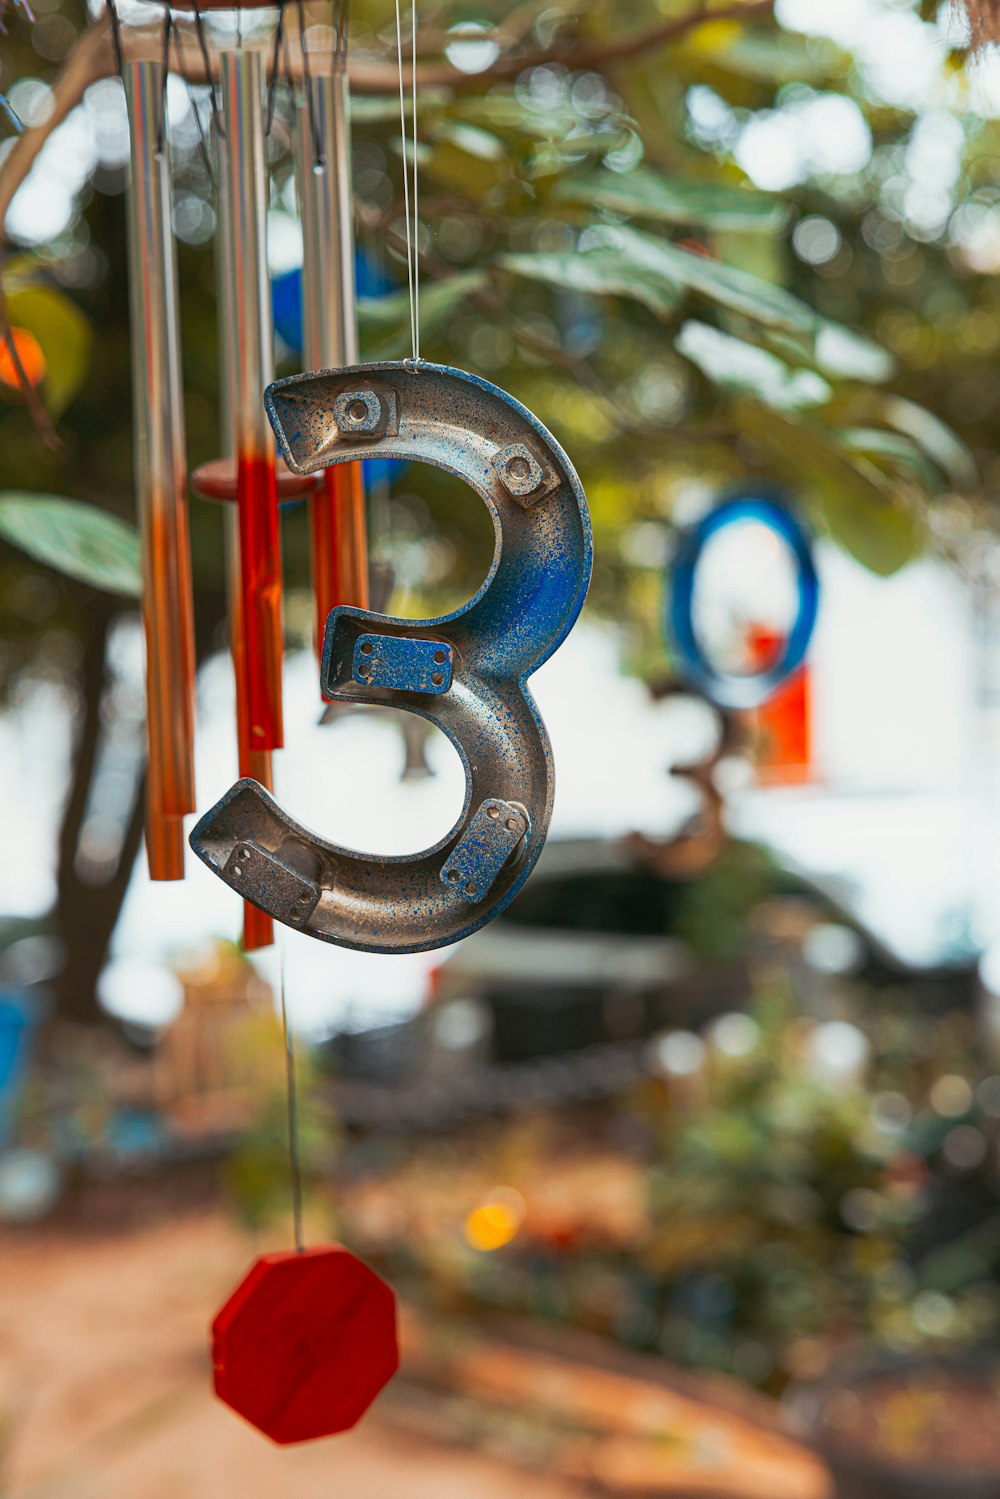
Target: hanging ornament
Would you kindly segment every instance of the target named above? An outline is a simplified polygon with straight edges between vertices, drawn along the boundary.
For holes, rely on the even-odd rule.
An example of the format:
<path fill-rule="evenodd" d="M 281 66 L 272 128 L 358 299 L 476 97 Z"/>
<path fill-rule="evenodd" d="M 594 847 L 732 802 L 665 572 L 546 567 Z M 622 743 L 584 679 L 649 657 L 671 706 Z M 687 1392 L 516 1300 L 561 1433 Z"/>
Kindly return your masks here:
<path fill-rule="evenodd" d="M 399 1366 L 393 1291 L 372 1271 L 340 1245 L 327 1246 L 261 1255 L 215 1318 L 212 1329 L 214 1381 L 218 1397 L 276 1443 L 291 1444 L 340 1433 L 355 1425 Z"/>
<path fill-rule="evenodd" d="M 666 570 L 664 623 L 667 642 L 678 656 L 680 672 L 654 682 L 649 689 L 654 701 L 683 695 L 701 699 L 716 717 L 717 735 L 714 748 L 696 762 L 670 766 L 670 774 L 687 781 L 699 794 L 699 809 L 678 835 L 665 840 L 634 832 L 625 840 L 629 851 L 664 879 L 686 880 L 698 877 L 713 864 L 728 842 L 724 799 L 714 777 L 722 760 L 746 749 L 746 714 L 753 709 L 765 736 L 772 724 L 778 731 L 783 746 L 805 723 L 804 662 L 815 626 L 819 601 L 819 584 L 811 536 L 790 498 L 765 485 L 731 492 L 682 535 Z M 766 526 L 790 551 L 796 567 L 796 615 L 785 636 L 753 629 L 748 638 L 749 671 L 722 672 L 705 650 L 695 625 L 694 608 L 698 568 L 708 542 L 728 527 L 749 521 Z"/>
<path fill-rule="evenodd" d="M 665 632 L 679 658 L 683 677 L 718 707 L 742 710 L 760 707 L 792 676 L 805 659 L 818 615 L 819 584 L 811 537 L 790 499 L 767 486 L 757 486 L 728 495 L 682 535 L 667 570 L 665 597 Z M 698 565 L 707 543 L 728 527 L 749 521 L 765 526 L 789 549 L 795 562 L 797 575 L 797 613 L 783 642 L 777 642 L 777 653 L 752 664 L 749 672 L 731 673 L 720 671 L 707 656 L 695 626 L 694 599 Z"/>
<path fill-rule="evenodd" d="M 427 462 L 464 479 L 488 505 L 498 536 L 487 582 L 465 607 L 441 618 L 411 621 L 340 605 L 327 621 L 322 668 L 323 691 L 336 701 L 401 707 L 432 722 L 451 739 L 466 769 L 466 794 L 461 818 L 441 841 L 420 854 L 382 857 L 361 854 L 326 841 L 294 822 L 256 781 L 242 778 L 198 823 L 191 836 L 191 847 L 227 885 L 279 921 L 317 938 L 367 952 L 402 953 L 432 949 L 458 940 L 495 918 L 521 888 L 540 854 L 551 814 L 554 787 L 551 747 L 525 681 L 562 642 L 582 607 L 591 569 L 590 525 L 582 486 L 561 448 L 536 418 L 512 397 L 475 375 L 420 361 L 402 361 L 296 376 L 274 383 L 266 393 L 267 410 L 290 471 L 304 474 L 371 455 Z M 378 789 L 359 784 L 358 795 L 376 795 Z"/>

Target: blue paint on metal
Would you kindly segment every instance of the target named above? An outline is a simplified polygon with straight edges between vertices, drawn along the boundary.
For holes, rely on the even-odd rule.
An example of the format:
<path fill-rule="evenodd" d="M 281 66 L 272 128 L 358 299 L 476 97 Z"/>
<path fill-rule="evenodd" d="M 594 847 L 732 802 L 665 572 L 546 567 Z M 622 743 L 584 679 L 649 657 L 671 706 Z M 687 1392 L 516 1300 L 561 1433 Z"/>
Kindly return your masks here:
<path fill-rule="evenodd" d="M 446 886 L 453 887 L 458 894 L 471 903 L 476 903 L 485 898 L 499 874 L 528 830 L 528 824 L 522 810 L 512 804 L 490 799 L 481 805 L 470 822 L 441 870 L 440 878 Z"/>
<path fill-rule="evenodd" d="M 326 841 L 289 817 L 256 781 L 242 779 L 200 820 L 190 845 L 215 873 L 237 888 L 225 871 L 235 843 L 254 843 L 316 882 L 322 893 L 313 914 L 299 929 L 338 945 L 371 952 L 415 952 L 445 946 L 479 929 L 503 910 L 526 881 L 541 851 L 551 815 L 554 787 L 553 754 L 526 680 L 557 648 L 575 622 L 586 594 L 592 563 L 591 527 L 581 483 L 562 449 L 537 418 L 507 393 L 474 375 L 429 363 L 402 360 L 297 376 L 276 382 L 265 392 L 265 406 L 287 464 L 298 474 L 368 457 L 426 462 L 462 478 L 488 507 L 497 537 L 492 565 L 479 591 L 460 609 L 439 618 L 411 621 L 341 605 L 327 619 L 321 677 L 326 695 L 337 701 L 402 707 L 431 721 L 449 737 L 463 764 L 467 785 L 461 815 L 446 836 L 420 854 L 369 856 Z M 366 387 L 393 395 L 399 420 L 382 431 L 343 439 L 332 416 L 338 395 Z M 546 485 L 536 498 L 515 495 L 495 461 L 498 453 L 522 447 L 540 467 Z M 450 650 L 451 690 L 422 687 L 413 649 L 429 645 Z M 508 816 L 524 821 L 516 846 L 504 847 L 510 828 L 480 834 L 477 818 L 485 804 L 514 808 Z M 375 640 L 394 662 L 392 682 L 356 671 L 362 642 Z M 269 895 L 255 902 L 287 922 Z"/>
<path fill-rule="evenodd" d="M 683 674 L 701 693 L 720 708 L 747 710 L 766 703 L 804 661 L 815 627 L 819 602 L 819 583 L 811 536 L 789 497 L 767 485 L 731 493 L 684 534 L 667 568 L 665 623 L 667 639 L 679 657 Z M 693 610 L 697 568 L 707 542 L 730 525 L 751 520 L 766 526 L 787 545 L 795 560 L 797 575 L 797 612 L 779 658 L 761 672 L 743 674 L 719 672 L 706 655 L 695 627 Z"/>
<path fill-rule="evenodd" d="M 367 634 L 359 637 L 354 647 L 353 668 L 354 680 L 364 686 L 380 686 L 397 692 L 404 691 L 436 695 L 449 691 L 452 683 L 453 653 L 452 647 L 443 641 L 382 634 Z"/>

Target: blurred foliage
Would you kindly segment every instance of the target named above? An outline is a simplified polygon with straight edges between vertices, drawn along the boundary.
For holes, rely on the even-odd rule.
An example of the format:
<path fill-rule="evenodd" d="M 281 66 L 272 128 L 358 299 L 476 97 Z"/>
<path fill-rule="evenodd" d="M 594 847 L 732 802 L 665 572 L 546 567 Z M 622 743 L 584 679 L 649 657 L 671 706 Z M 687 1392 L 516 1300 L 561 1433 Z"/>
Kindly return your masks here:
<path fill-rule="evenodd" d="M 920 1016 L 881 993 L 877 1007 L 862 986 L 839 983 L 820 1000 L 821 1016 L 805 1014 L 782 977 L 763 978 L 752 1012 L 723 1015 L 696 1034 L 670 1031 L 653 1043 L 662 1059 L 661 1076 L 605 1107 L 508 1119 L 442 1140 L 368 1139 L 346 1151 L 341 1167 L 341 1233 L 417 1298 L 441 1307 L 490 1307 L 580 1326 L 691 1365 L 720 1369 L 772 1389 L 822 1375 L 838 1358 L 877 1348 L 900 1351 L 976 1344 L 1000 1328 L 1000 1178 L 1000 1085 L 970 1015 Z"/>
<path fill-rule="evenodd" d="M 876 572 L 892 572 L 927 542 L 977 518 L 997 476 L 991 448 L 995 353 L 1000 337 L 995 123 L 958 67 L 961 41 L 928 3 L 872 4 L 872 26 L 903 16 L 910 46 L 936 47 L 937 64 L 919 92 L 867 51 L 780 26 L 763 5 L 716 20 L 674 0 L 520 6 L 430 0 L 419 8 L 423 57 L 448 59 L 419 100 L 423 352 L 493 378 L 536 410 L 572 455 L 591 497 L 597 535 L 596 608 L 638 626 L 639 661 L 658 649 L 654 590 L 643 579 L 658 549 L 629 543 L 635 528 L 668 527 L 677 504 L 754 473 L 796 486 L 817 523 Z M 33 177 L 66 200 L 44 242 L 15 203 L 10 227 L 20 252 L 7 263 L 11 317 L 38 337 L 48 364 L 44 390 L 66 442 L 61 455 L 39 448 L 15 389 L 3 388 L 0 435 L 8 485 L 88 498 L 124 516 L 131 510 L 122 102 L 116 83 L 99 83 L 46 149 Z M 374 550 L 395 563 L 403 608 L 449 607 L 472 591 L 488 565 L 492 528 L 459 485 L 412 468 L 372 497 Z M 208 90 L 170 88 L 170 129 L 181 282 L 187 424 L 192 463 L 218 454 L 211 189 L 191 100 L 209 125 Z M 360 247 L 368 269 L 401 288 L 362 307 L 363 349 L 371 358 L 406 353 L 401 152 L 392 96 L 355 99 L 354 153 Z M 45 116 L 47 88 L 72 45 L 77 7 L 50 1 L 33 26 L 18 11 L 5 38 L 0 85 L 29 124 Z M 272 135 L 272 250 L 282 259 L 294 216 L 288 89 L 281 85 Z M 221 610 L 222 568 L 218 510 L 193 505 L 197 586 L 213 600 L 203 630 Z M 368 0 L 351 13 L 354 56 L 392 58 L 393 14 L 386 0 Z M 290 589 L 306 585 L 304 525 L 294 509 L 284 525 Z M 822 33 L 809 6 L 783 6 L 781 16 Z M 271 13 L 245 21 L 248 41 L 268 41 Z M 61 176 L 52 169 L 61 152 L 77 155 Z M 314 46 L 328 36 L 316 6 Z"/>

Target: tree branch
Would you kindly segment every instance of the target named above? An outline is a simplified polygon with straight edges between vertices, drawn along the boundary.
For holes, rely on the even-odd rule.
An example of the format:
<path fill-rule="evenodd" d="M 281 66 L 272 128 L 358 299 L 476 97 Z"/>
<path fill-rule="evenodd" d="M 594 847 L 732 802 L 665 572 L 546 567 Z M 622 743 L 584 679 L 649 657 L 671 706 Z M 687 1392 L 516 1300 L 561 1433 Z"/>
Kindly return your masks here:
<path fill-rule="evenodd" d="M 446 60 L 424 63 L 418 70 L 418 88 L 444 87 L 461 94 L 514 78 L 528 68 L 557 63 L 573 68 L 603 70 L 618 63 L 676 43 L 707 22 L 755 17 L 770 11 L 774 0 L 731 0 L 727 5 L 698 7 L 686 15 L 663 22 L 615 42 L 558 41 L 543 50 L 503 55 L 487 70 L 474 74 L 460 74 Z M 115 76 L 117 69 L 109 20 L 104 14 L 82 34 L 54 88 L 55 105 L 50 117 L 42 124 L 26 130 L 0 166 L 0 222 L 1 226 L 16 190 L 25 179 L 48 138 L 80 102 L 87 88 L 98 79 Z M 349 62 L 350 81 L 357 94 L 395 95 L 399 87 L 395 62 L 353 56 Z M 162 55 L 162 31 L 158 28 L 135 29 L 128 34 L 128 58 L 158 60 Z M 208 82 L 204 63 L 191 38 L 178 29 L 176 35 L 186 77 L 193 83 Z M 288 66 L 293 79 L 302 75 L 301 49 L 294 31 L 288 38 Z M 0 248 L 5 239 L 0 229 Z"/>

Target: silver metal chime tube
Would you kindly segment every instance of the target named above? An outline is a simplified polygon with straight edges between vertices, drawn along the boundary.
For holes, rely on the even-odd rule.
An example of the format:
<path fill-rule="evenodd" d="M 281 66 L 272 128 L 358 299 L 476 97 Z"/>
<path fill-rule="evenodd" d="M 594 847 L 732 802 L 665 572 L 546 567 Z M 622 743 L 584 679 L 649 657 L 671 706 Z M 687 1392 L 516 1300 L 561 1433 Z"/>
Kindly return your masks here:
<path fill-rule="evenodd" d="M 127 207 L 134 434 L 134 469 L 142 552 L 143 613 L 146 643 L 148 753 L 146 838 L 150 874 L 155 879 L 182 879 L 184 855 L 183 815 L 195 810 L 193 751 L 194 727 L 195 653 L 175 247 L 171 227 L 171 181 L 165 139 L 162 65 L 151 60 L 126 63 L 123 76 L 129 112 L 131 168 Z"/>
<path fill-rule="evenodd" d="M 319 75 L 306 82 L 306 96 L 298 107 L 295 149 L 297 179 L 304 242 L 302 282 L 303 361 L 307 369 L 333 368 L 358 363 L 351 172 L 349 85 L 344 68 L 332 74 Z M 321 650 L 327 614 L 339 603 L 368 608 L 368 552 L 362 465 L 358 463 L 328 467 L 310 504 L 312 577 L 316 611 L 317 648 Z"/>
<path fill-rule="evenodd" d="M 282 574 L 274 440 L 263 408 L 263 392 L 275 372 L 270 287 L 266 257 L 266 220 L 268 197 L 263 116 L 264 66 L 260 53 L 241 49 L 222 54 L 220 61 L 222 133 L 219 142 L 219 224 L 217 237 L 221 376 L 224 388 L 225 450 L 233 462 L 236 525 L 229 530 L 230 631 L 236 681 L 240 772 L 271 788 L 271 752 L 282 745 Z M 247 948 L 267 945 L 273 938 L 270 918 L 250 905 L 245 907 L 244 941 Z"/>

